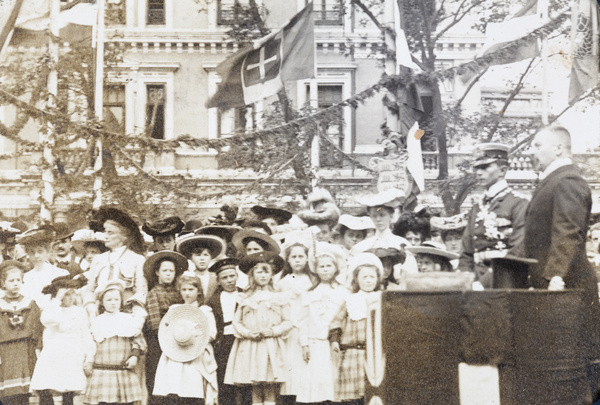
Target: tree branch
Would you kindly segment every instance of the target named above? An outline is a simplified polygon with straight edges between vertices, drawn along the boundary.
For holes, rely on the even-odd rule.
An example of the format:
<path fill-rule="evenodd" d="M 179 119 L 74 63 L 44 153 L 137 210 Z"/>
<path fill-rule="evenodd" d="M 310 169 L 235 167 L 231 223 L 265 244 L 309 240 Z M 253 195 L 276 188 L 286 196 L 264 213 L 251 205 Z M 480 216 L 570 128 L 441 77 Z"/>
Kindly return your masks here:
<path fill-rule="evenodd" d="M 457 24 L 467 15 L 468 15 L 471 10 L 479 5 L 485 1 L 483 0 L 478 0 L 472 4 L 466 9 L 464 11 L 460 17 L 458 15 L 458 10 L 452 21 L 445 27 L 439 31 L 433 39 L 434 42 L 436 42 L 449 30 Z M 465 1 L 459 6 L 459 10 L 461 8 Z"/>
<path fill-rule="evenodd" d="M 384 35 L 386 31 L 386 28 L 379 22 L 375 16 L 364 3 L 360 0 L 351 0 L 351 3 L 354 4 L 360 8 L 371 20 Z"/>
<path fill-rule="evenodd" d="M 581 101 L 594 95 L 594 91 L 600 89 L 600 86 L 595 86 L 579 97 L 576 101 L 571 104 L 567 105 L 559 114 L 555 116 L 549 121 L 548 125 L 550 125 L 557 121 L 560 117 L 575 105 Z M 538 127 L 536 132 L 528 136 L 524 139 L 516 144 L 515 146 L 511 148 L 509 154 L 513 154 L 524 145 L 530 142 L 535 136 L 541 128 L 548 127 L 545 125 Z"/>
<path fill-rule="evenodd" d="M 496 132 L 499 126 L 500 120 L 505 114 L 508 107 L 513 100 L 523 87 L 525 78 L 529 72 L 536 58 L 533 57 L 523 73 L 521 75 L 517 84 L 510 93 L 507 97 L 498 115 L 498 118 L 494 124 L 486 139 L 486 142 L 490 142 L 493 136 Z"/>
<path fill-rule="evenodd" d="M 460 106 L 470 91 L 474 86 L 488 70 L 488 66 L 486 68 L 479 72 L 475 79 L 470 83 L 461 97 L 457 102 L 454 107 L 456 107 Z"/>

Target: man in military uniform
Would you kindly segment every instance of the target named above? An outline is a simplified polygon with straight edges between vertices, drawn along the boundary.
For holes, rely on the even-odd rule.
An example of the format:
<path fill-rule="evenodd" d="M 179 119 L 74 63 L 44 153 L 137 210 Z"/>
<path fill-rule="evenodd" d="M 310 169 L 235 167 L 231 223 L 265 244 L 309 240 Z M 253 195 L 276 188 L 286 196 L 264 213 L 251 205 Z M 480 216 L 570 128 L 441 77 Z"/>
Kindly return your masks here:
<path fill-rule="evenodd" d="M 526 199 L 515 194 L 508 185 L 505 177 L 508 170 L 508 156 L 509 146 L 497 143 L 486 143 L 480 145 L 476 153 L 476 159 L 473 167 L 477 178 L 478 184 L 486 189 L 482 202 L 475 205 L 469 213 L 467 225 L 462 237 L 462 250 L 459 262 L 458 269 L 462 271 L 470 271 L 475 273 L 477 281 L 485 288 L 492 288 L 492 272 L 487 263 L 490 259 L 504 256 L 521 244 L 524 236 L 525 213 L 528 203 Z"/>

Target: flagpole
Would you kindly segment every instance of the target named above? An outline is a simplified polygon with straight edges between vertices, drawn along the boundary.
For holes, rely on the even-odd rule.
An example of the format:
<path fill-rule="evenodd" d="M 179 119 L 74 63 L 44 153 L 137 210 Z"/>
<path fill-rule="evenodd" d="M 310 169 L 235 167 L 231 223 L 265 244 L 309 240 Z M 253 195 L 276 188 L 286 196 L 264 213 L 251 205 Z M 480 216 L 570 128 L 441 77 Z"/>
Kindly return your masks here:
<path fill-rule="evenodd" d="M 54 164 L 53 149 L 54 127 L 52 123 L 46 122 L 45 129 L 41 135 L 41 142 L 43 145 L 43 154 L 42 158 L 43 164 L 42 178 L 43 188 L 40 207 L 40 221 L 43 223 L 52 223 L 52 214 L 50 209 L 54 202 L 54 192 L 53 185 L 54 181 L 53 168 Z M 52 0 L 50 4 L 50 30 L 51 36 L 49 40 L 49 45 L 50 70 L 48 76 L 47 87 L 48 93 L 47 108 L 50 110 L 56 106 L 56 100 L 58 93 L 58 77 L 57 66 L 59 54 L 59 45 L 58 40 L 60 27 L 58 19 L 60 12 L 60 0 Z"/>
<path fill-rule="evenodd" d="M 311 172 L 314 176 L 311 182 L 311 187 L 314 189 L 317 185 L 318 181 L 317 174 L 317 170 L 320 164 L 320 133 L 319 124 L 317 121 L 315 128 L 315 133 L 312 140 L 311 147 Z M 318 86 L 316 78 L 310 80 L 309 88 L 310 106 L 313 110 L 318 108 Z"/>
<path fill-rule="evenodd" d="M 396 52 L 396 42 L 390 29 L 396 26 L 396 18 L 395 6 L 396 0 L 385 0 L 384 9 L 384 25 L 386 28 L 384 35 L 385 45 L 388 52 L 388 55 L 393 54 L 395 58 L 386 57 L 385 62 L 385 71 L 386 75 L 391 76 L 398 73 L 398 66 L 397 62 L 398 58 Z M 389 129 L 398 133 L 400 117 L 395 115 L 389 108 L 385 108 L 386 114 L 386 123 Z M 398 98 L 396 94 L 388 90 L 388 94 L 392 101 L 397 102 Z"/>
<path fill-rule="evenodd" d="M 548 125 L 549 121 L 549 97 L 548 88 L 549 64 L 548 41 L 546 37 L 544 37 L 541 42 L 541 60 L 543 72 L 542 75 L 542 114 L 541 118 L 544 125 Z M 548 13 L 549 9 L 549 0 L 538 0 L 538 7 L 537 12 L 540 17 L 543 25 L 544 24 L 548 23 L 549 19 Z"/>
<path fill-rule="evenodd" d="M 94 106 L 95 116 L 98 122 L 103 121 L 103 92 L 104 58 L 104 18 L 105 20 L 104 6 L 105 0 L 98 0 L 98 10 L 96 40 L 96 55 L 95 78 L 95 95 Z M 102 173 L 103 147 L 101 138 L 97 138 L 95 146 L 95 153 L 96 157 L 93 170 L 94 175 L 93 194 L 93 202 L 92 207 L 96 209 L 100 208 L 102 204 L 102 186 L 103 182 Z"/>

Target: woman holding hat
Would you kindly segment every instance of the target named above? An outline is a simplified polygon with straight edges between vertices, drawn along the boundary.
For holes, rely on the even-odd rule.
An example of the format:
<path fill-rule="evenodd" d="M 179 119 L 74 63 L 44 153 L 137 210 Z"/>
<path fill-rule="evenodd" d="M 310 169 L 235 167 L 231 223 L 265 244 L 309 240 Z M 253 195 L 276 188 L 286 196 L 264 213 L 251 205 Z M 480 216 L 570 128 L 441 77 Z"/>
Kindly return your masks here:
<path fill-rule="evenodd" d="M 134 315 L 123 312 L 124 297 L 126 292 L 125 283 L 119 279 L 112 279 L 107 282 L 102 289 L 98 291 L 99 313 L 91 322 L 91 332 L 96 344 L 96 352 L 93 364 L 86 367 L 86 372 L 92 373 L 87 385 L 84 403 L 92 405 L 104 403 L 119 404 L 128 404 L 143 400 L 143 392 L 140 380 L 134 370 L 138 364 L 144 343 L 140 333 L 140 329 L 134 319 Z"/>
<path fill-rule="evenodd" d="M 135 221 L 126 213 L 115 208 L 100 208 L 96 214 L 96 222 L 101 224 L 105 234 L 105 244 L 109 251 L 96 256 L 90 265 L 89 280 L 84 292 L 84 306 L 92 319 L 98 312 L 98 303 L 96 299 L 96 292 L 104 290 L 107 284 L 115 280 L 120 280 L 124 283 L 123 303 L 135 316 L 136 324 L 141 332 L 146 315 L 144 308 L 148 291 L 148 287 L 143 271 L 145 259 L 143 255 L 143 238 Z"/>
<path fill-rule="evenodd" d="M 232 348 L 225 375 L 225 384 L 244 385 L 252 385 L 252 404 L 274 405 L 280 384 L 287 381 L 288 376 L 285 364 L 285 345 L 284 338 L 292 327 L 289 318 L 289 308 L 287 297 L 276 291 L 273 285 L 273 275 L 283 269 L 284 260 L 274 252 L 263 252 L 246 256 L 240 261 L 239 268 L 249 275 L 249 286 L 239 303 L 233 323 L 236 339 Z"/>
<path fill-rule="evenodd" d="M 187 235 L 178 241 L 175 249 L 193 263 L 194 267 L 194 271 L 201 281 L 202 292 L 204 299 L 203 303 L 207 302 L 217 289 L 218 283 L 215 274 L 208 271 L 209 268 L 213 261 L 225 256 L 226 248 L 226 242 L 222 239 L 216 236 L 210 235 Z"/>

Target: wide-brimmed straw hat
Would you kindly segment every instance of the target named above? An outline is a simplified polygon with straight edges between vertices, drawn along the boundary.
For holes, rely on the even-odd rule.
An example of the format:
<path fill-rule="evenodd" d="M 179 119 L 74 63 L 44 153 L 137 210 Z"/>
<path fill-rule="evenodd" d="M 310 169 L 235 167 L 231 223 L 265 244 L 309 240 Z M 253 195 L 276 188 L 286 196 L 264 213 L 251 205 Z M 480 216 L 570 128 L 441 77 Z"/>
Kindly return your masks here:
<path fill-rule="evenodd" d="M 405 197 L 405 193 L 401 190 L 392 188 L 388 190 L 374 194 L 362 197 L 356 198 L 356 200 L 358 203 L 367 207 L 374 207 L 383 206 L 395 209 L 400 206 L 403 202 Z"/>
<path fill-rule="evenodd" d="M 239 263 L 239 268 L 243 273 L 247 274 L 256 264 L 261 263 L 267 263 L 272 266 L 273 274 L 277 274 L 284 268 L 285 262 L 283 258 L 274 252 L 261 252 L 248 255 L 241 259 Z"/>
<path fill-rule="evenodd" d="M 376 229 L 374 224 L 370 217 L 366 216 L 361 216 L 361 217 L 349 215 L 348 214 L 344 214 L 340 216 L 338 221 L 338 225 L 343 226 L 351 230 L 361 230 Z"/>
<path fill-rule="evenodd" d="M 449 217 L 431 217 L 430 222 L 432 228 L 444 231 L 449 230 L 461 230 L 466 228 L 468 222 L 466 214 L 460 214 Z"/>
<path fill-rule="evenodd" d="M 248 239 L 256 239 L 262 241 L 266 246 L 265 250 L 270 252 L 279 253 L 281 249 L 280 248 L 276 241 L 266 234 L 252 230 L 246 229 L 242 229 L 233 236 L 232 242 L 238 252 L 245 252 L 245 247 Z"/>
<path fill-rule="evenodd" d="M 56 233 L 53 227 L 49 226 L 41 226 L 38 228 L 30 229 L 16 236 L 16 242 L 24 246 L 30 245 L 47 244 L 52 243 L 55 239 Z"/>
<path fill-rule="evenodd" d="M 188 269 L 188 261 L 186 257 L 179 253 L 172 251 L 166 250 L 157 252 L 148 257 L 145 262 L 143 268 L 144 274 L 148 283 L 148 290 L 152 289 L 158 282 L 158 277 L 156 274 L 160 264 L 164 261 L 170 261 L 174 263 L 175 267 L 175 278 L 179 277 L 182 273 Z"/>
<path fill-rule="evenodd" d="M 449 260 L 454 260 L 459 258 L 459 254 L 452 252 L 446 250 L 445 245 L 432 241 L 424 241 L 420 246 L 405 247 L 406 250 L 414 254 L 426 254 L 443 257 Z"/>
<path fill-rule="evenodd" d="M 185 236 L 178 241 L 176 245 L 176 250 L 187 258 L 191 257 L 193 251 L 199 248 L 208 249 L 213 259 L 214 259 L 225 254 L 226 248 L 226 242 L 222 239 L 216 236 L 210 235 L 199 235 L 191 234 Z"/>
<path fill-rule="evenodd" d="M 142 226 L 142 230 L 147 234 L 153 237 L 173 235 L 180 233 L 183 229 L 185 225 L 183 221 L 179 217 L 175 216 L 171 216 L 154 222 L 147 222 Z"/>
<path fill-rule="evenodd" d="M 158 338 L 161 349 L 166 356 L 175 361 L 184 363 L 196 359 L 203 351 L 206 347 L 209 341 L 209 327 L 207 318 L 199 307 L 192 305 L 178 305 L 169 309 L 161 321 L 158 332 Z"/>
<path fill-rule="evenodd" d="M 82 255 L 84 254 L 84 249 L 86 245 L 90 244 L 98 247 L 102 252 L 110 250 L 104 244 L 106 236 L 103 232 L 95 232 L 90 229 L 81 229 L 75 231 L 72 237 L 71 242 L 75 250 Z"/>

